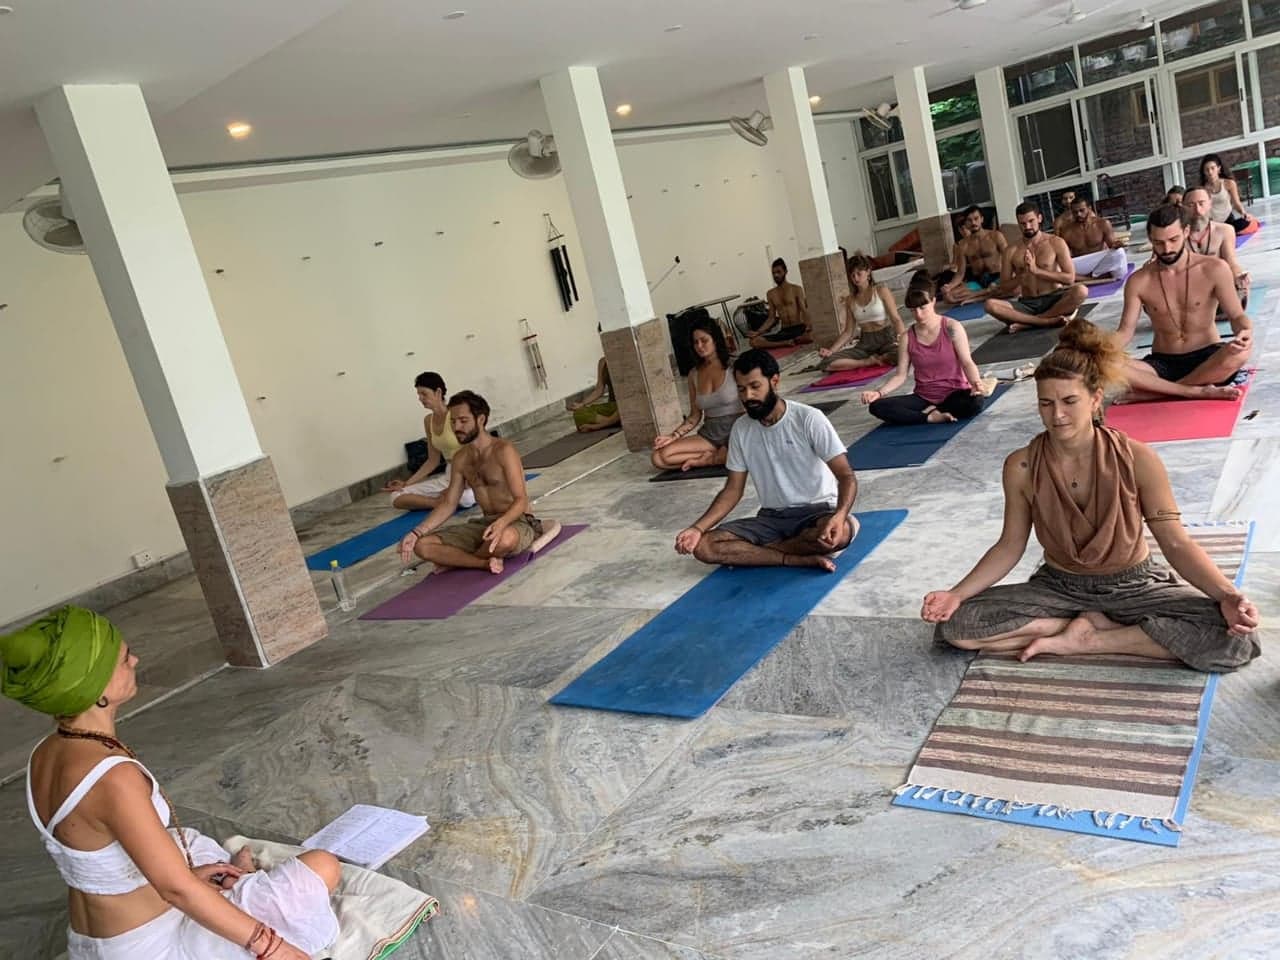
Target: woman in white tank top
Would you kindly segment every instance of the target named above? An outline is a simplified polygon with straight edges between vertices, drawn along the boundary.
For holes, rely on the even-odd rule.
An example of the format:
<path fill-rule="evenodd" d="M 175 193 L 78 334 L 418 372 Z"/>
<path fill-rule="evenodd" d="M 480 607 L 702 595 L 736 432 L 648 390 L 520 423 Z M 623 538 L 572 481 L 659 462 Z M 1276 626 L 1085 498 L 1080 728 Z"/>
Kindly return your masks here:
<path fill-rule="evenodd" d="M 872 282 L 872 261 L 862 253 L 857 252 L 849 258 L 849 276 L 851 293 L 841 314 L 842 325 L 841 332 L 831 347 L 819 349 L 820 369 L 831 372 L 879 366 L 889 366 L 896 363 L 898 340 L 903 334 L 903 326 L 893 294 L 886 285 Z"/>
<path fill-rule="evenodd" d="M 657 470 L 690 469 L 724 464 L 732 425 L 743 412 L 731 366 L 730 350 L 719 326 L 712 321 L 700 320 L 691 324 L 692 349 L 699 362 L 688 374 L 690 413 L 670 434 L 658 436 L 654 441 L 651 461 Z"/>
<path fill-rule="evenodd" d="M 341 876 L 337 859 L 325 851 L 308 851 L 267 871 L 254 871 L 250 857 L 234 858 L 213 841 L 190 829 L 170 829 L 172 810 L 157 782 L 115 737 L 116 711 L 136 694 L 136 660 L 108 620 L 81 608 L 66 607 L 13 634 L 0 637 L 3 694 L 57 719 L 57 730 L 33 750 L 27 777 L 28 804 L 33 821 L 69 890 L 68 957 L 74 960 L 243 960 L 247 956 L 284 960 L 305 960 L 334 943 L 339 926 L 329 899 Z"/>
<path fill-rule="evenodd" d="M 1201 184 L 1209 194 L 1211 203 L 1210 217 L 1213 221 L 1227 223 L 1235 229 L 1238 235 L 1249 228 L 1251 219 L 1244 209 L 1240 197 L 1238 186 L 1229 169 L 1218 154 L 1208 154 L 1202 160 L 1200 166 L 1200 176 Z"/>

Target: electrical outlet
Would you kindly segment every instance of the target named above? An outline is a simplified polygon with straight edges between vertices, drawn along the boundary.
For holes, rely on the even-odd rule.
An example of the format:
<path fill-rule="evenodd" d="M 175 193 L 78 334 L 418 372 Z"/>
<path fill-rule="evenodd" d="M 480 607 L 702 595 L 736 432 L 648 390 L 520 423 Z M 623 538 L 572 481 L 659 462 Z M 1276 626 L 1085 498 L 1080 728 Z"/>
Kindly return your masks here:
<path fill-rule="evenodd" d="M 131 557 L 135 568 L 140 570 L 149 567 L 155 563 L 155 559 L 150 551 L 141 551 L 136 553 Z"/>

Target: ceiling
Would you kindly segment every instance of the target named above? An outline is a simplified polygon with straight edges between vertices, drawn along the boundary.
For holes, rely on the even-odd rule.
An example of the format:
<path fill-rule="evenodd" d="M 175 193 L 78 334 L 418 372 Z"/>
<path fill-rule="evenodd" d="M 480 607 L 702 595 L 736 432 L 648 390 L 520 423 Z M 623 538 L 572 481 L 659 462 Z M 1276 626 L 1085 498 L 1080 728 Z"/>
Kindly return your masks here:
<path fill-rule="evenodd" d="M 810 91 L 824 97 L 818 111 L 852 109 L 892 96 L 887 78 L 895 69 L 925 63 L 932 88 L 1071 42 L 1116 31 L 1134 22 L 1141 8 L 1160 15 L 1198 5 L 1197 0 L 1077 0 L 1089 17 L 1073 26 L 1063 24 L 1071 0 L 992 0 L 970 11 L 951 10 L 952 0 L 694 0 L 538 0 L 222 0 L 216 5 L 188 0 L 1 0 L 15 11 L 0 18 L 0 209 L 55 176 L 31 108 L 38 96 L 61 83 L 137 82 L 143 87 L 169 166 L 188 167 L 507 139 L 547 123 L 537 86 L 538 77 L 572 64 L 599 66 L 608 104 L 631 103 L 634 111 L 617 129 L 715 120 L 765 107 L 761 75 L 789 65 L 805 65 Z M 233 141 L 224 130 L 233 119 L 254 124 L 251 138 Z M 444 15 L 460 8 L 467 14 L 451 21 Z"/>

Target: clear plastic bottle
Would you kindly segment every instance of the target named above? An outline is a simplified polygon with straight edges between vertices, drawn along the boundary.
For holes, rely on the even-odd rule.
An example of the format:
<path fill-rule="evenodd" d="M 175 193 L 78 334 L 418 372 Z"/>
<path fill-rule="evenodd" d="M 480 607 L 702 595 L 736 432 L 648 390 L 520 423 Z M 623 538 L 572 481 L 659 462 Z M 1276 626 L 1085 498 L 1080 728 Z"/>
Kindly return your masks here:
<path fill-rule="evenodd" d="M 337 559 L 330 562 L 331 574 L 331 581 L 341 610 L 350 612 L 356 608 L 356 602 L 349 592 L 346 582 L 344 573 L 340 568 Z"/>

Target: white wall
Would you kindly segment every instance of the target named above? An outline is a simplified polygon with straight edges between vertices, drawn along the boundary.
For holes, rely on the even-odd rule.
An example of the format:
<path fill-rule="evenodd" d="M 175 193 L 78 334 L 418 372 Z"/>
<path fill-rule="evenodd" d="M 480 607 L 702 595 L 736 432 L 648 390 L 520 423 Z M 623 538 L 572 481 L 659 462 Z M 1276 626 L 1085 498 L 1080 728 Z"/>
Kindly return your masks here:
<path fill-rule="evenodd" d="M 522 181 L 499 158 L 410 170 L 181 194 L 181 201 L 262 447 L 272 457 L 291 506 L 346 485 L 403 460 L 402 443 L 421 432 L 421 413 L 412 394 L 412 377 L 425 368 L 441 371 L 451 389 L 473 388 L 491 400 L 497 423 L 559 399 L 591 383 L 600 349 L 590 288 L 562 180 Z M 164 491 L 166 477 L 87 258 L 49 254 L 27 239 L 17 213 L 0 219 L 0 350 L 0 452 L 0 522 L 8 549 L 0 570 L 0 624 L 127 573 L 131 555 L 144 549 L 161 558 L 184 549 Z M 648 278 L 655 280 L 678 253 L 683 265 L 653 296 L 659 315 L 724 293 L 762 294 L 769 284 L 767 248 L 794 263 L 795 248 L 783 186 L 767 152 L 726 135 L 620 143 L 620 156 Z M 561 310 L 545 241 L 544 211 L 565 231 L 582 301 L 567 315 Z M 545 392 L 533 384 L 517 323 L 524 316 L 538 333 L 551 384 Z"/>
<path fill-rule="evenodd" d="M 872 233 L 873 221 L 870 214 L 862 167 L 859 162 L 852 120 L 817 121 L 816 128 L 838 241 L 851 255 L 858 249 L 871 256 L 877 253 Z"/>

